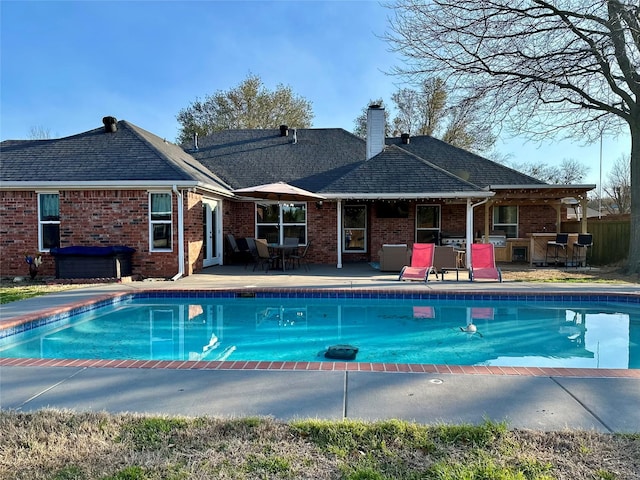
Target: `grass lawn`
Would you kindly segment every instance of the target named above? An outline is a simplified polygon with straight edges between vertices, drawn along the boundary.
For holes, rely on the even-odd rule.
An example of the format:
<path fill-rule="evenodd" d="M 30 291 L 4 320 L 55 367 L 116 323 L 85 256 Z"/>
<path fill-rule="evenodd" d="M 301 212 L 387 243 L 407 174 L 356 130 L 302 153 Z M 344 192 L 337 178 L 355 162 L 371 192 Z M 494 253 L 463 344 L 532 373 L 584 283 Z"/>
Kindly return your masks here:
<path fill-rule="evenodd" d="M 637 479 L 640 471 L 640 435 L 617 435 L 570 431 L 547 433 L 525 430 L 509 430 L 505 424 L 487 421 L 482 425 L 444 425 L 426 426 L 395 420 L 378 422 L 303 420 L 286 423 L 256 418 L 229 419 L 144 416 L 131 414 L 77 413 L 48 410 L 34 413 L 0 412 L 0 478 L 8 480 L 49 480 L 246 479 L 343 479 L 347 480 L 418 479 L 500 479 L 504 480 L 591 479 Z"/>

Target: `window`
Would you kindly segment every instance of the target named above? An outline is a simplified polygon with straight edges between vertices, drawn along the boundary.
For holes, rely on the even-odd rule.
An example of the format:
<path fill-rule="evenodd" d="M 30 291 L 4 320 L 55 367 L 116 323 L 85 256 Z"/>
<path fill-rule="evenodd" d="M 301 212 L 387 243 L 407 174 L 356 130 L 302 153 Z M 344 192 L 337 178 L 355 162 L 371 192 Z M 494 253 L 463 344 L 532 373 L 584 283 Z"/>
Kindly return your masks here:
<path fill-rule="evenodd" d="M 150 193 L 150 235 L 151 251 L 170 251 L 172 248 L 172 195 L 169 193 Z"/>
<path fill-rule="evenodd" d="M 518 206 L 494 206 L 493 211 L 493 231 L 503 231 L 506 235 L 507 238 L 518 238 Z"/>
<path fill-rule="evenodd" d="M 39 251 L 48 251 L 52 248 L 60 247 L 60 226 L 59 203 L 59 194 L 42 193 L 38 195 L 38 209 L 39 221 L 38 225 L 39 235 Z"/>
<path fill-rule="evenodd" d="M 257 238 L 261 238 L 266 239 L 268 243 L 284 243 L 284 238 L 289 237 L 293 237 L 298 238 L 299 245 L 305 245 L 307 241 L 306 236 L 307 225 L 306 222 L 306 203 L 278 204 L 269 204 L 256 204 L 256 226 Z"/>
<path fill-rule="evenodd" d="M 441 214 L 439 205 L 417 205 L 416 216 L 416 243 L 438 243 L 440 232 L 440 220 Z"/>
<path fill-rule="evenodd" d="M 366 205 L 345 205 L 343 212 L 343 250 L 346 252 L 366 252 L 366 242 L 367 214 Z"/>

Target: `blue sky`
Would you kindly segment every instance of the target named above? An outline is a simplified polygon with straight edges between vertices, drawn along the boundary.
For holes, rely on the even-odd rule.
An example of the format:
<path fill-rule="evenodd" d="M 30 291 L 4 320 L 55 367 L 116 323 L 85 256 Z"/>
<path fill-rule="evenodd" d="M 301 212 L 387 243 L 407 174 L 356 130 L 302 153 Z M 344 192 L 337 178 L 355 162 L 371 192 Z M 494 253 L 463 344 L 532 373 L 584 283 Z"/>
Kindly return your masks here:
<path fill-rule="evenodd" d="M 251 73 L 260 76 L 267 89 L 275 89 L 279 83 L 290 86 L 294 93 L 312 102 L 314 127 L 353 130 L 354 120 L 371 99 L 382 98 L 389 104 L 392 93 L 402 86 L 402 79 L 386 74 L 401 61 L 379 37 L 387 28 L 387 18 L 391 12 L 376 1 L 118 1 L 0 1 L 0 139 L 25 139 L 33 127 L 46 128 L 53 137 L 67 136 L 100 127 L 102 117 L 109 115 L 124 119 L 171 141 L 178 136 L 177 113 L 197 98 L 235 87 Z M 600 145 L 582 147 L 578 144 L 554 141 L 540 146 L 519 138 L 500 140 L 496 150 L 518 162 L 543 162 L 551 165 L 565 158 L 575 158 L 588 165 L 591 171 L 584 183 L 599 183 Z M 605 138 L 603 145 L 603 181 L 611 163 L 631 149 L 625 136 L 618 140 Z"/>

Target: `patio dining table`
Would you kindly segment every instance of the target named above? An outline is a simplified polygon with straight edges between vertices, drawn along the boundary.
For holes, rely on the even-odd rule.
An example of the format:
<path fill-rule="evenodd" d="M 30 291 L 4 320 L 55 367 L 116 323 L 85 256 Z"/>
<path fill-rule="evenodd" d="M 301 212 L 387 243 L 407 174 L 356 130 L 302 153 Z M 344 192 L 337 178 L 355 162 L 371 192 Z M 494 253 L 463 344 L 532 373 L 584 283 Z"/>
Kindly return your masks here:
<path fill-rule="evenodd" d="M 281 267 L 283 271 L 286 271 L 286 257 L 287 253 L 290 253 L 298 249 L 298 245 L 283 244 L 273 243 L 269 243 L 268 246 L 271 250 L 281 252 Z"/>

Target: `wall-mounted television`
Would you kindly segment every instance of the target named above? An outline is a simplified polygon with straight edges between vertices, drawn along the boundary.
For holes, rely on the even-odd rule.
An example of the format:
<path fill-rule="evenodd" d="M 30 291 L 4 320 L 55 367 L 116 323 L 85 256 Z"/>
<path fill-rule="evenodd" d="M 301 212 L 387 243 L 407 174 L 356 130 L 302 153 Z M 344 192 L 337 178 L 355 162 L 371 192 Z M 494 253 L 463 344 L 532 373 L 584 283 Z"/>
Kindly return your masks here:
<path fill-rule="evenodd" d="M 409 214 L 409 202 L 405 201 L 378 201 L 375 206 L 376 208 L 376 214 L 377 218 L 408 218 Z"/>

